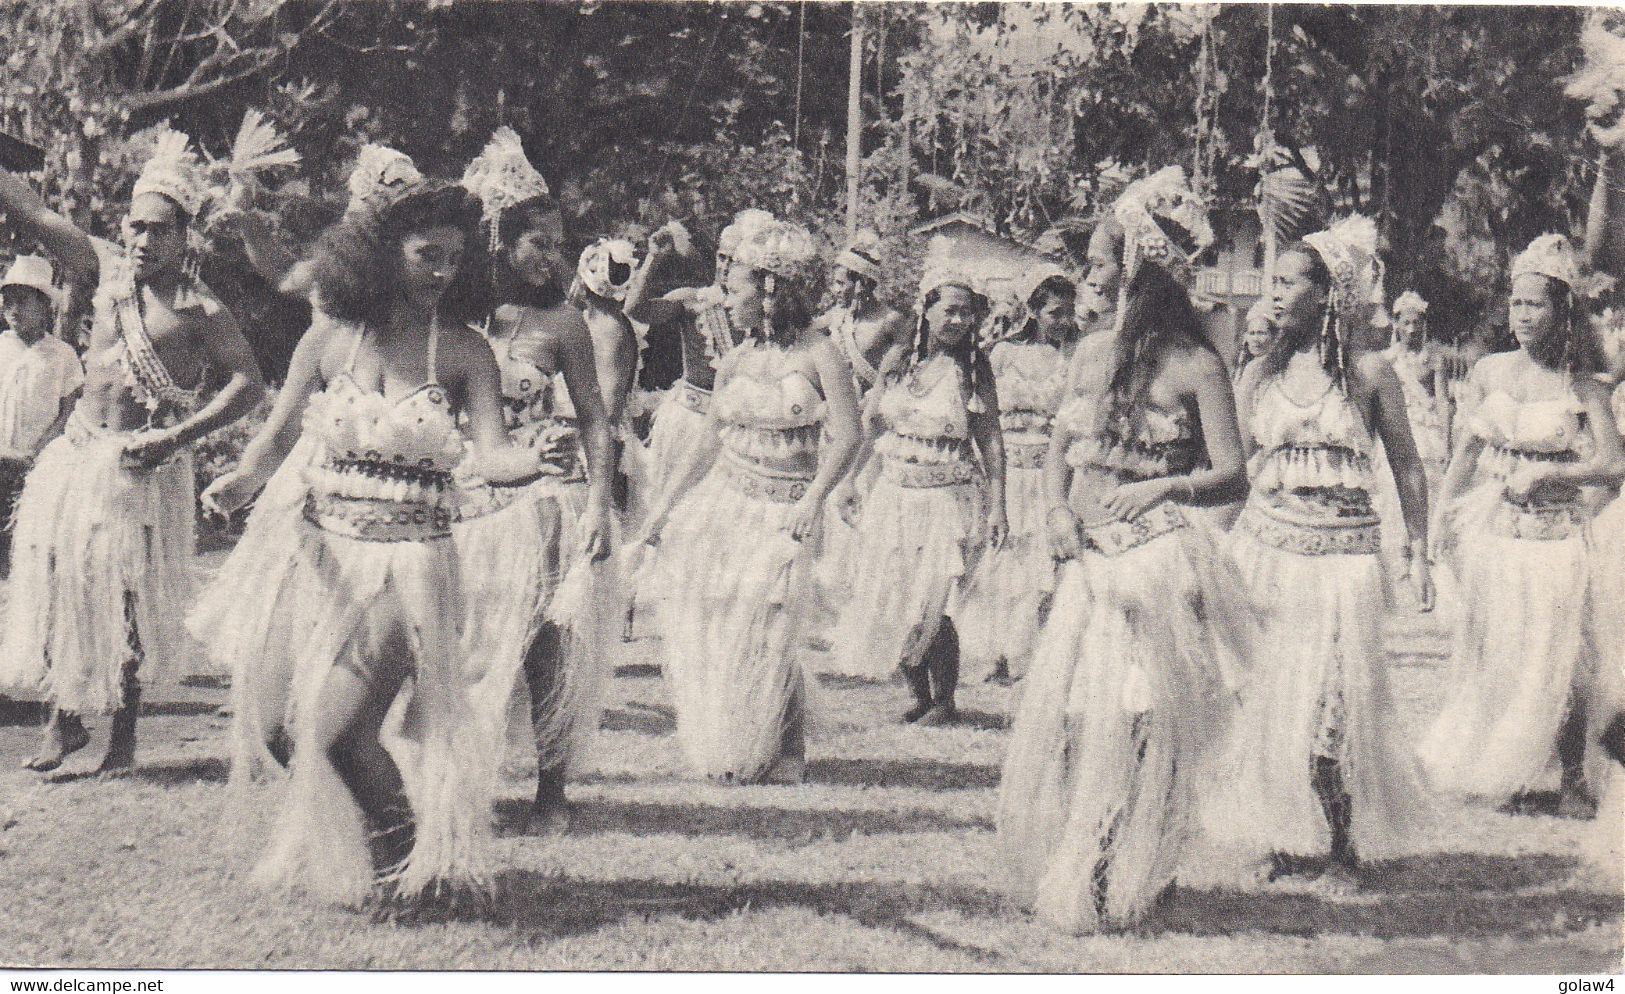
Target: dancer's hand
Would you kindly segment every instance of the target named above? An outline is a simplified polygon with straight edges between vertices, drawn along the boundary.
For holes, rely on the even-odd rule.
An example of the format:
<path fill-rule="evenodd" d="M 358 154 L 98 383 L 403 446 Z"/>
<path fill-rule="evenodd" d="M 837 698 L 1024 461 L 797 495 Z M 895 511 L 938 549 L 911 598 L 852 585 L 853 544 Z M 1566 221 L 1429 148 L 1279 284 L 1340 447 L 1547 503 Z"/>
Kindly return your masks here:
<path fill-rule="evenodd" d="M 1103 508 L 1120 520 L 1131 520 L 1167 498 L 1171 489 L 1171 485 L 1165 477 L 1118 485 L 1101 502 Z"/>
<path fill-rule="evenodd" d="M 218 477 L 206 488 L 200 497 L 200 503 L 206 512 L 223 520 L 247 504 L 258 489 L 257 481 L 248 475 L 235 470 Z"/>
<path fill-rule="evenodd" d="M 1008 536 L 1008 523 L 1006 513 L 1002 506 L 992 510 L 989 515 L 987 525 L 987 547 L 991 550 L 997 550 L 1002 548 Z"/>
<path fill-rule="evenodd" d="M 1072 560 L 1081 557 L 1083 550 L 1078 531 L 1078 522 L 1075 514 L 1070 508 L 1059 505 L 1050 509 L 1046 517 L 1046 526 L 1052 557 L 1058 560 Z"/>
<path fill-rule="evenodd" d="M 601 507 L 595 507 L 588 511 L 584 522 L 585 538 L 583 546 L 589 561 L 596 563 L 605 560 L 611 553 L 611 519 L 609 509 Z"/>
<path fill-rule="evenodd" d="M 788 528 L 789 535 L 795 542 L 800 542 L 817 533 L 824 509 L 822 500 L 815 500 L 813 493 L 800 498 L 794 509 Z"/>
<path fill-rule="evenodd" d="M 123 460 L 129 468 L 146 469 L 153 469 L 169 460 L 183 446 L 177 436 L 168 430 L 151 430 L 137 433 L 123 451 Z"/>
<path fill-rule="evenodd" d="M 857 527 L 857 521 L 859 513 L 860 500 L 856 488 L 848 484 L 842 484 L 836 491 L 835 502 L 838 514 L 846 525 L 853 528 Z"/>

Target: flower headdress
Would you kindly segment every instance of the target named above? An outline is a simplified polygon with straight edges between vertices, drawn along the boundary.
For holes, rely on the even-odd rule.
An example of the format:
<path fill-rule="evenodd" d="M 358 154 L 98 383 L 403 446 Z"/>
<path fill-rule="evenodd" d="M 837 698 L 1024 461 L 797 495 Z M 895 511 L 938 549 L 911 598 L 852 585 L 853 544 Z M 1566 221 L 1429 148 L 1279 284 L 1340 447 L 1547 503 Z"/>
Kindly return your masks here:
<path fill-rule="evenodd" d="M 152 153 L 143 167 L 132 190 L 132 199 L 148 193 L 160 194 L 173 201 L 193 220 L 198 219 L 210 197 L 208 177 L 196 152 L 191 148 L 190 139 L 186 134 L 165 126 L 157 134 Z"/>
<path fill-rule="evenodd" d="M 1393 316 L 1410 313 L 1419 316 L 1425 316 L 1429 307 L 1428 302 L 1413 290 L 1407 290 L 1394 300 L 1391 309 Z"/>
<path fill-rule="evenodd" d="M 768 324 L 776 310 L 774 299 L 777 294 L 788 286 L 803 294 L 809 302 L 819 282 L 821 267 L 819 243 L 809 231 L 801 225 L 786 221 L 770 220 L 751 229 L 733 251 L 733 264 L 765 274 L 762 290 L 763 296 L 764 332 L 772 336 L 775 330 Z"/>
<path fill-rule="evenodd" d="M 1373 311 L 1381 299 L 1383 268 L 1377 253 L 1377 229 L 1370 217 L 1353 215 L 1303 238 L 1304 244 L 1317 255 L 1331 276 L 1328 304 L 1323 320 L 1320 346 L 1323 362 L 1334 360 L 1339 383 L 1346 386 L 1349 355 L 1348 331 L 1370 322 Z"/>
<path fill-rule="evenodd" d="M 1574 250 L 1569 240 L 1561 234 L 1546 234 L 1537 238 L 1512 261 L 1511 279 L 1515 280 L 1525 275 L 1540 275 L 1562 283 L 1570 290 L 1578 292 L 1581 288 L 1579 264 Z"/>
<path fill-rule="evenodd" d="M 511 127 L 504 126 L 497 129 L 481 153 L 468 164 L 462 179 L 462 185 L 481 202 L 484 222 L 488 229 L 493 253 L 498 249 L 501 216 L 504 211 L 536 199 L 550 196 L 550 188 L 543 177 L 526 156 L 519 136 Z"/>
<path fill-rule="evenodd" d="M 717 253 L 733 258 L 742 244 L 758 229 L 775 220 L 771 213 L 757 208 L 747 208 L 737 213 L 731 223 L 724 227 L 718 236 Z"/>
<path fill-rule="evenodd" d="M 1112 215 L 1124 232 L 1123 271 L 1120 283 L 1117 320 L 1120 324 L 1125 318 L 1127 292 L 1141 261 L 1153 261 L 1177 273 L 1188 267 L 1215 239 L 1209 220 L 1206 207 L 1188 185 L 1182 167 L 1170 166 L 1126 186 L 1113 206 Z"/>
<path fill-rule="evenodd" d="M 880 236 L 871 229 L 862 229 L 857 232 L 852 240 L 835 259 L 835 265 L 875 282 L 879 282 L 882 276 L 880 264 Z"/>
<path fill-rule="evenodd" d="M 579 258 L 577 275 L 583 285 L 594 294 L 618 302 L 625 299 L 631 277 L 637 266 L 636 247 L 629 240 L 601 238 L 586 247 Z M 613 277 L 612 265 L 617 263 L 627 267 L 626 280 L 617 283 Z"/>

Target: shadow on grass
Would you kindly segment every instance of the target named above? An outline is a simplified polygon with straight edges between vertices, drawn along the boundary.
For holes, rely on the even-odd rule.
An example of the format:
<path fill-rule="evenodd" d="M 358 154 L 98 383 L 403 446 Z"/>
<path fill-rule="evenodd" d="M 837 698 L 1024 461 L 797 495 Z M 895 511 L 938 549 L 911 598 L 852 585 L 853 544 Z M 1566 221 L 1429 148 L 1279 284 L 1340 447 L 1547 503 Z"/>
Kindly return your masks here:
<path fill-rule="evenodd" d="M 182 678 L 179 682 L 180 686 L 195 688 L 225 690 L 230 688 L 230 678 L 222 675 L 206 674 L 194 674 Z"/>
<path fill-rule="evenodd" d="M 534 941 L 588 933 L 630 919 L 642 919 L 652 915 L 674 915 L 691 919 L 719 919 L 749 909 L 795 907 L 851 918 L 864 926 L 901 932 L 948 951 L 970 955 L 991 964 L 1000 958 L 992 951 L 962 944 L 911 921 L 920 912 L 950 909 L 971 917 L 1000 916 L 1012 912 L 1001 894 L 954 884 L 906 884 L 891 882 L 849 882 L 825 884 L 767 881 L 728 886 L 640 880 L 614 881 L 580 881 L 527 871 L 514 871 L 501 875 L 493 919 Z"/>
<path fill-rule="evenodd" d="M 960 709 L 954 727 L 964 727 L 982 730 L 1002 731 L 1009 727 L 1008 719 L 1005 715 L 990 713 L 985 711 Z"/>
<path fill-rule="evenodd" d="M 863 677 L 832 673 L 817 673 L 816 678 L 820 686 L 835 689 L 867 689 L 901 682 L 895 675 L 878 678 Z"/>
<path fill-rule="evenodd" d="M 1559 935 L 1620 919 L 1622 908 L 1618 896 L 1581 892 L 1568 884 L 1575 860 L 1551 855 L 1500 856 L 1478 853 L 1439 853 L 1369 866 L 1360 871 L 1361 893 L 1349 899 L 1333 900 L 1316 895 L 1268 890 L 1252 893 L 1174 889 L 1140 931 L 1170 932 L 1217 937 L 1249 932 L 1305 937 L 1333 934 L 1362 935 L 1380 939 L 1438 937 L 1465 939 L 1499 936 L 1524 937 Z"/>
<path fill-rule="evenodd" d="M 806 768 L 806 782 L 834 785 L 869 787 L 907 787 L 944 791 L 993 789 L 998 785 L 1000 770 L 995 766 L 914 759 L 883 760 L 826 758 L 809 761 Z"/>
<path fill-rule="evenodd" d="M 193 701 L 163 701 L 144 703 L 140 712 L 142 717 L 182 717 L 215 716 L 221 712 L 221 705 L 217 702 Z"/>
<path fill-rule="evenodd" d="M 637 835 L 678 834 L 689 836 L 730 836 L 804 844 L 819 841 L 844 841 L 855 834 L 872 835 L 962 831 L 966 829 L 993 830 L 989 819 L 961 817 L 925 810 L 815 810 L 751 805 L 731 806 L 590 800 L 575 805 L 571 826 L 571 835 L 622 833 Z M 497 819 L 500 832 L 513 835 L 522 831 L 530 805 L 527 801 L 505 800 L 497 804 Z"/>
<path fill-rule="evenodd" d="M 20 701 L 0 696 L 0 726 L 36 726 L 44 723 L 48 709 L 44 703 L 29 701 Z"/>
<path fill-rule="evenodd" d="M 661 676 L 662 671 L 659 664 L 647 663 L 616 665 L 614 675 L 621 678 L 653 678 Z"/>

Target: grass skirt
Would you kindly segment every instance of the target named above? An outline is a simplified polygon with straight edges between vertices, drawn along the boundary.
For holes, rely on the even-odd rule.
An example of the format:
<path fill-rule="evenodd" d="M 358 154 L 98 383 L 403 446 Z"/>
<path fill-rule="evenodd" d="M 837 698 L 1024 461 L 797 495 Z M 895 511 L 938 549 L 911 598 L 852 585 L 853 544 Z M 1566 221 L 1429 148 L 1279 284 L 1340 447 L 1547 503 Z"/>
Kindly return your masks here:
<path fill-rule="evenodd" d="M 194 548 L 194 488 L 191 456 L 183 451 L 152 471 L 127 471 L 120 467 L 123 449 L 132 439 L 131 433 L 89 431 L 73 419 L 65 434 L 44 448 L 24 485 L 16 511 L 10 593 L 0 645 L 0 684 L 12 697 L 46 699 L 62 710 L 82 714 L 111 712 L 121 701 L 121 670 L 127 659 L 140 658 L 139 677 L 148 688 L 195 671 L 196 652 L 181 623 L 189 599 Z"/>
<path fill-rule="evenodd" d="M 1607 581 L 1597 575 L 1591 528 L 1582 528 L 1567 537 L 1542 540 L 1512 537 L 1493 525 L 1495 492 L 1479 492 L 1468 496 L 1455 556 L 1460 575 L 1462 607 L 1454 641 L 1452 670 L 1445 705 L 1418 748 L 1432 788 L 1442 793 L 1500 801 L 1548 782 L 1557 768 L 1556 736 L 1572 704 L 1584 706 L 1593 733 L 1610 719 L 1617 704 L 1618 656 L 1611 675 L 1600 657 L 1599 634 L 1618 623 L 1619 601 L 1602 608 L 1593 605 L 1593 584 Z M 1593 785 L 1601 774 L 1600 754 L 1592 747 L 1586 770 Z"/>
<path fill-rule="evenodd" d="M 1199 798 L 1230 712 L 1229 683 L 1239 680 L 1249 651 L 1248 616 L 1232 567 L 1205 530 L 1188 524 L 1110 558 L 1095 551 L 1064 565 L 1050 616 L 1037 641 L 1003 768 L 998 806 L 999 845 L 1017 898 L 1047 924 L 1070 934 L 1128 926 L 1143 916 L 1175 875 L 1196 826 Z"/>
<path fill-rule="evenodd" d="M 805 612 L 811 608 L 810 563 L 815 550 L 789 538 L 788 528 L 797 504 L 745 494 L 731 477 L 734 471 L 725 458 L 676 507 L 661 542 L 661 567 L 670 594 L 661 603 L 666 659 L 665 675 L 675 703 L 678 740 L 689 765 L 705 776 L 737 782 L 758 780 L 779 757 L 786 727 L 804 705 L 807 688 L 799 651 Z"/>
<path fill-rule="evenodd" d="M 444 890 L 483 889 L 488 883 L 486 857 L 494 767 L 465 689 L 459 633 L 464 607 L 453 540 L 370 542 L 332 534 L 306 522 L 302 528 L 285 594 L 306 622 L 304 636 L 294 644 L 293 723 L 295 753 L 269 850 L 254 874 L 263 885 L 294 889 L 341 904 L 356 905 L 369 896 L 373 883 L 362 812 L 338 778 L 318 776 L 316 723 L 329 673 L 338 666 L 375 681 L 387 667 L 404 663 L 411 672 L 385 723 L 383 739 L 401 772 L 415 828 L 415 841 L 405 864 L 392 878 L 399 893 L 407 897 Z M 234 718 L 261 727 L 252 710 Z"/>
<path fill-rule="evenodd" d="M 685 406 L 678 391 L 688 390 L 680 380 L 655 410 L 646 454 L 642 457 L 645 477 L 641 505 L 646 510 L 663 506 L 671 489 L 688 476 L 697 464 L 711 457 L 721 443 L 707 415 Z M 660 616 L 657 605 L 667 594 L 660 586 L 659 549 L 649 554 L 639 553 L 638 568 L 629 571 L 624 581 L 630 596 L 658 620 Z"/>
<path fill-rule="evenodd" d="M 464 588 L 463 656 L 471 682 L 470 697 L 490 743 L 488 756 L 499 769 L 512 735 L 534 747 L 540 767 L 578 772 L 587 758 L 601 718 L 603 696 L 609 676 L 606 615 L 614 616 L 613 592 L 606 588 L 606 567 L 586 564 L 579 526 L 588 504 L 586 483 L 543 480 L 523 489 L 498 510 L 458 521 L 453 530 Z M 560 627 L 559 652 L 547 698 L 526 709 L 529 693 L 520 675 L 525 655 L 548 622 Z"/>
<path fill-rule="evenodd" d="M 1217 872 L 1242 879 L 1272 851 L 1310 858 L 1330 853 L 1330 830 L 1310 778 L 1316 757 L 1336 759 L 1352 807 L 1351 838 L 1359 858 L 1375 861 L 1416 852 L 1424 846 L 1435 815 L 1412 752 L 1403 735 L 1388 678 L 1381 631 L 1388 598 L 1382 564 L 1377 554 L 1303 554 L 1277 548 L 1240 529 L 1232 533 L 1231 549 L 1261 624 L 1257 663 L 1214 782 L 1215 789 L 1204 820 L 1216 852 L 1235 862 Z"/>
<path fill-rule="evenodd" d="M 1009 661 L 1012 676 L 1021 676 L 1036 639 L 1038 630 L 1056 585 L 1057 564 L 1051 553 L 1045 526 L 1046 503 L 1041 468 L 1008 468 L 1006 476 L 1006 505 L 1010 531 L 1004 545 L 982 560 L 962 603 L 958 627 L 962 654 L 967 662 L 985 663 L 989 667 L 1001 657 Z"/>
<path fill-rule="evenodd" d="M 832 673 L 880 680 L 888 678 L 901 666 L 917 665 L 942 615 L 957 615 L 960 586 L 973 569 L 980 550 L 984 520 L 980 487 L 971 483 L 929 487 L 906 487 L 882 473 L 861 505 L 852 564 L 850 593 L 835 629 L 827 666 Z"/>
<path fill-rule="evenodd" d="M 287 592 L 305 524 L 302 510 L 308 489 L 304 472 L 321 457 L 321 447 L 313 436 L 302 436 L 257 499 L 239 541 L 185 618 L 187 629 L 207 653 L 216 671 L 230 675 L 232 713 L 255 712 L 271 725 L 258 729 L 239 722 L 233 728 L 243 739 L 233 741 L 233 765 L 247 773 L 263 756 L 265 738 L 288 721 L 294 644 L 309 622 L 292 608 Z"/>

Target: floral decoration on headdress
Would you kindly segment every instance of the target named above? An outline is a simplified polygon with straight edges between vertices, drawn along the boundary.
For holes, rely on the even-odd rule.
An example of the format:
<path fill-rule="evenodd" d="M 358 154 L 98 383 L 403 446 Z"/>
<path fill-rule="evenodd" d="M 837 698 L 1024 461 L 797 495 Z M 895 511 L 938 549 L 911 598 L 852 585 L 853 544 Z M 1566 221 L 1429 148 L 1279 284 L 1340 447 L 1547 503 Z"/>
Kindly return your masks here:
<path fill-rule="evenodd" d="M 755 208 L 747 208 L 737 213 L 731 223 L 724 227 L 718 236 L 717 253 L 733 258 L 743 242 L 760 227 L 774 221 L 773 215 L 767 211 Z"/>
<path fill-rule="evenodd" d="M 789 221 L 770 221 L 751 230 L 733 252 L 734 263 L 749 269 L 760 270 L 779 278 L 810 286 L 816 282 L 820 273 L 819 243 L 806 228 Z"/>
<path fill-rule="evenodd" d="M 210 196 L 208 176 L 187 135 L 165 125 L 157 134 L 152 152 L 139 174 L 132 191 L 132 199 L 148 193 L 160 194 L 173 201 L 193 220 L 199 217 Z"/>
<path fill-rule="evenodd" d="M 519 136 L 511 127 L 503 126 L 496 130 L 481 153 L 468 164 L 462 179 L 462 185 L 481 202 L 484 222 L 490 229 L 493 247 L 497 239 L 502 212 L 532 200 L 550 196 L 550 189 L 544 178 L 526 156 Z"/>
<path fill-rule="evenodd" d="M 1303 241 L 1319 256 L 1332 278 L 1331 302 L 1340 315 L 1358 319 L 1366 319 L 1381 285 L 1382 268 L 1377 253 L 1377 229 L 1371 218 L 1361 215 L 1352 215 L 1321 231 L 1305 236 Z"/>
<path fill-rule="evenodd" d="M 1511 279 L 1515 280 L 1524 275 L 1537 274 L 1562 283 L 1571 290 L 1579 291 L 1581 280 L 1577 256 L 1568 238 L 1560 234 L 1548 233 L 1537 238 L 1512 261 Z"/>
<path fill-rule="evenodd" d="M 923 312 L 925 300 L 934 292 L 951 285 L 962 287 L 985 299 L 990 298 L 990 288 L 983 270 L 971 260 L 959 257 L 953 250 L 951 241 L 945 236 L 937 235 L 930 240 L 922 267 L 922 272 L 916 300 L 916 312 Z"/>
<path fill-rule="evenodd" d="M 597 295 L 618 302 L 625 299 L 632 274 L 637 266 L 636 246 L 628 240 L 601 238 L 586 247 L 579 258 L 577 276 L 588 290 Z M 617 263 L 627 267 L 626 279 L 616 283 L 612 274 L 612 265 Z"/>
<path fill-rule="evenodd" d="M 1183 169 L 1178 166 L 1169 166 L 1149 176 L 1131 183 L 1118 198 L 1113 207 L 1113 217 L 1124 230 L 1124 284 L 1129 283 L 1140 261 L 1150 260 L 1171 268 L 1186 266 L 1215 241 L 1206 207 L 1188 185 Z M 1175 239 L 1182 232 L 1188 245 Z"/>
<path fill-rule="evenodd" d="M 1396 298 L 1391 307 L 1391 312 L 1396 317 L 1406 313 L 1424 316 L 1427 312 L 1429 307 L 1428 302 L 1413 290 L 1407 290 Z"/>
<path fill-rule="evenodd" d="M 835 258 L 835 265 L 875 282 L 880 282 L 882 275 L 880 264 L 880 248 L 881 240 L 878 234 L 871 229 L 860 229 L 842 252 Z"/>
<path fill-rule="evenodd" d="M 379 206 L 394 199 L 393 195 L 416 187 L 425 179 L 409 156 L 392 148 L 376 144 L 369 144 L 361 149 L 347 182 L 347 189 L 350 198 L 346 210 L 350 212 L 366 209 L 378 210 Z"/>

